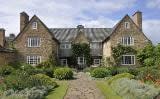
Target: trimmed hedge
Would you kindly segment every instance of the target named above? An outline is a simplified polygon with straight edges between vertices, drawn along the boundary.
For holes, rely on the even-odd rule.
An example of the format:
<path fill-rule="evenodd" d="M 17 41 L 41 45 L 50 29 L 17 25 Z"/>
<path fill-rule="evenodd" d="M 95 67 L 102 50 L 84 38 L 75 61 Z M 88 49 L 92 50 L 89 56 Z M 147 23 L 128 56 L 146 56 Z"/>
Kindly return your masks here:
<path fill-rule="evenodd" d="M 69 68 L 59 68 L 55 70 L 54 73 L 54 77 L 60 80 L 67 79 L 65 80 L 69 79 L 72 79 L 73 77 L 73 73 L 71 69 Z"/>
<path fill-rule="evenodd" d="M 103 78 L 108 76 L 112 74 L 111 73 L 108 69 L 104 68 L 95 68 L 95 69 L 91 71 L 91 76 L 97 78 Z"/>

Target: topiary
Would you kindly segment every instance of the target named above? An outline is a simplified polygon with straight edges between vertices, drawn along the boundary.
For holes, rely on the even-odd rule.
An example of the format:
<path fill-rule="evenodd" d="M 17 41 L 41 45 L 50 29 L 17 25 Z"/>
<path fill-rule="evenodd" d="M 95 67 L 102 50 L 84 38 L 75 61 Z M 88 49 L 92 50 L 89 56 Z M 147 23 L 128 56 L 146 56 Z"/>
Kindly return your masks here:
<path fill-rule="evenodd" d="M 5 76 L 11 74 L 14 70 L 15 69 L 10 66 L 3 66 L 1 67 L 0 68 L 0 76 Z"/>
<path fill-rule="evenodd" d="M 72 79 L 73 77 L 73 73 L 71 69 L 69 68 L 59 68 L 55 70 L 54 73 L 54 77 L 60 80 L 65 79 Z"/>
<path fill-rule="evenodd" d="M 111 73 L 108 69 L 104 68 L 95 68 L 95 69 L 91 71 L 91 76 L 97 78 L 103 78 L 109 76 Z"/>

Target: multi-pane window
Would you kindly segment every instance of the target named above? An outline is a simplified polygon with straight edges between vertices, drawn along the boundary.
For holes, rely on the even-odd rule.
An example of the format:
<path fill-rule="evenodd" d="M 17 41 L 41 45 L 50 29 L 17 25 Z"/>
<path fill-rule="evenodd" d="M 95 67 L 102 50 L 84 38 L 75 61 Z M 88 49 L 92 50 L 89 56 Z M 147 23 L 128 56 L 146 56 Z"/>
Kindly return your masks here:
<path fill-rule="evenodd" d="M 70 49 L 71 48 L 71 44 L 60 44 L 60 48 L 63 49 Z"/>
<path fill-rule="evenodd" d="M 90 44 L 90 48 L 93 49 L 97 49 L 102 48 L 102 44 L 101 43 L 93 42 L 91 43 Z"/>
<path fill-rule="evenodd" d="M 63 66 L 67 66 L 67 59 L 61 59 L 61 65 Z"/>
<path fill-rule="evenodd" d="M 32 29 L 37 29 L 37 22 L 33 22 L 32 25 Z"/>
<path fill-rule="evenodd" d="M 121 64 L 124 65 L 135 65 L 135 55 L 122 55 L 122 59 Z"/>
<path fill-rule="evenodd" d="M 100 59 L 94 59 L 94 65 L 100 65 Z"/>
<path fill-rule="evenodd" d="M 40 38 L 38 37 L 29 37 L 28 40 L 28 47 L 40 47 Z"/>
<path fill-rule="evenodd" d="M 129 22 L 125 22 L 125 28 L 128 29 L 130 28 L 130 23 Z"/>
<path fill-rule="evenodd" d="M 129 46 L 134 45 L 134 38 L 129 36 L 130 37 L 122 37 L 121 40 L 122 45 L 124 45 Z"/>
<path fill-rule="evenodd" d="M 78 64 L 80 65 L 84 65 L 85 63 L 85 58 L 83 57 L 78 57 Z"/>
<path fill-rule="evenodd" d="M 41 56 L 27 56 L 27 63 L 32 65 L 36 65 L 40 63 L 41 61 Z"/>

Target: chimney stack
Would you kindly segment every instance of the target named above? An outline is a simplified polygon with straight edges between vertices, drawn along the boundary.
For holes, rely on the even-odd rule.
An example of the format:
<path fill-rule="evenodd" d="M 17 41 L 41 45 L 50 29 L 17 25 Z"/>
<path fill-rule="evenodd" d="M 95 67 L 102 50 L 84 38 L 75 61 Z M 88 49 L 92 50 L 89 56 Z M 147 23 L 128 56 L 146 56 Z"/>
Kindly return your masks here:
<path fill-rule="evenodd" d="M 5 29 L 1 28 L 0 29 L 0 46 L 4 47 L 5 41 Z"/>
<path fill-rule="evenodd" d="M 139 28 L 142 32 L 142 12 L 138 11 L 136 12 L 134 12 L 136 13 L 132 15 L 132 18 L 135 23 Z"/>
<path fill-rule="evenodd" d="M 28 24 L 29 20 L 29 17 L 27 13 L 26 12 L 22 12 L 21 14 L 20 12 L 20 33 L 22 31 L 24 27 Z"/>

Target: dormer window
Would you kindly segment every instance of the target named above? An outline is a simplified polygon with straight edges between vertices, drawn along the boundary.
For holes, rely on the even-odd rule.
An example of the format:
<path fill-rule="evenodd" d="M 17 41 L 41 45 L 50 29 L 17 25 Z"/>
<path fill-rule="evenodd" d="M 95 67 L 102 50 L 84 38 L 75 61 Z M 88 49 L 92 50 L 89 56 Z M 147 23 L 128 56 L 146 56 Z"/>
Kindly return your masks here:
<path fill-rule="evenodd" d="M 32 29 L 37 29 L 37 22 L 33 22 L 32 25 Z"/>
<path fill-rule="evenodd" d="M 129 22 L 125 22 L 125 29 L 129 29 L 130 27 L 130 23 Z"/>

